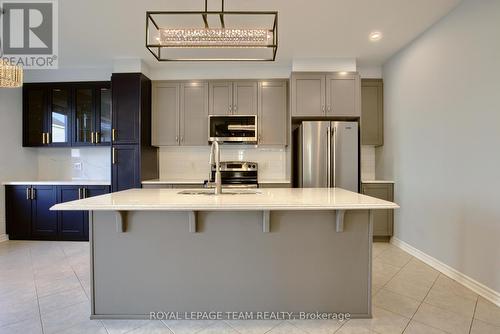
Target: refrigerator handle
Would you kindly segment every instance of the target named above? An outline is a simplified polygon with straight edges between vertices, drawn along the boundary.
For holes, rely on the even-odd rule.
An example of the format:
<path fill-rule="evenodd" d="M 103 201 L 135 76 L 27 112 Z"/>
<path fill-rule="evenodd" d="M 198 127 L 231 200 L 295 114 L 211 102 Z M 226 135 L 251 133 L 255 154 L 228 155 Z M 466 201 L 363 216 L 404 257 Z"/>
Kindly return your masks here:
<path fill-rule="evenodd" d="M 332 177 L 331 172 L 331 126 L 328 126 L 327 129 L 327 187 L 331 188 L 330 187 L 332 186 L 331 177 Z"/>

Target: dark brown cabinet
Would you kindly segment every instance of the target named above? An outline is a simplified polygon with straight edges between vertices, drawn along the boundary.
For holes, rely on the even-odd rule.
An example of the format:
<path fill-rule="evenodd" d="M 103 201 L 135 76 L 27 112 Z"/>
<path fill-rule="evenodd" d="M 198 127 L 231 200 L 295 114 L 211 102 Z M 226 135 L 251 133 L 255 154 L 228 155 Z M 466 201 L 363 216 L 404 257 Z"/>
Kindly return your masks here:
<path fill-rule="evenodd" d="M 23 86 L 23 147 L 47 146 L 57 147 L 64 146 L 110 145 L 111 139 L 111 93 L 110 82 L 87 82 L 83 83 L 28 83 Z"/>
<path fill-rule="evenodd" d="M 109 84 L 93 84 L 89 85 L 83 84 L 75 87 L 74 117 L 73 140 L 73 146 L 102 145 L 109 145 L 111 142 L 111 89 Z"/>
<path fill-rule="evenodd" d="M 7 233 L 10 239 L 61 240 L 88 240 L 88 211 L 49 211 L 54 204 L 110 193 L 109 186 L 105 185 L 80 186 L 76 185 L 61 186 L 48 185 L 7 185 L 5 194 Z"/>
<path fill-rule="evenodd" d="M 49 103 L 47 125 L 46 145 L 57 146 L 66 146 L 70 145 L 70 135 L 71 111 L 71 90 L 67 87 L 54 87 L 48 88 L 49 99 Z"/>
<path fill-rule="evenodd" d="M 68 88 L 57 86 L 49 86 L 45 84 L 25 84 L 23 87 L 23 146 L 67 146 L 71 145 L 70 138 L 71 106 L 71 94 Z"/>
<path fill-rule="evenodd" d="M 58 222 L 58 235 L 60 240 L 72 240 L 77 241 L 82 240 L 84 241 L 89 239 L 89 219 L 87 211 L 59 211 L 57 220 Z M 69 185 L 57 187 L 57 194 L 59 203 L 92 197 L 102 195 L 109 193 L 109 186 L 102 185 L 78 186 Z"/>
<path fill-rule="evenodd" d="M 31 234 L 35 239 L 52 239 L 57 238 L 58 231 L 57 224 L 57 213 L 54 211 L 50 211 L 50 208 L 57 203 L 57 196 L 56 187 L 49 185 L 44 185 L 42 186 L 33 186 L 31 189 Z"/>
<path fill-rule="evenodd" d="M 112 78 L 112 150 L 111 154 L 112 166 L 112 191 L 118 191 L 133 188 L 140 188 L 142 180 L 158 178 L 158 153 L 156 147 L 151 146 L 151 81 L 141 73 L 113 73 Z"/>

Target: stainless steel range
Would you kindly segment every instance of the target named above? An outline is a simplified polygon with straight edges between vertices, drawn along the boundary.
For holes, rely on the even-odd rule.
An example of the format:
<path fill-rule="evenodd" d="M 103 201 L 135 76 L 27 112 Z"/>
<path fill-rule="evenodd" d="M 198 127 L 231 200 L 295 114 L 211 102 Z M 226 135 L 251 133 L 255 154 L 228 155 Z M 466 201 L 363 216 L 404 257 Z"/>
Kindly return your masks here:
<path fill-rule="evenodd" d="M 221 182 L 223 187 L 236 188 L 258 188 L 258 165 L 256 162 L 238 161 L 220 161 Z M 215 175 L 216 169 L 215 164 L 212 164 L 211 171 L 210 179 L 210 183 L 213 183 L 215 180 Z"/>

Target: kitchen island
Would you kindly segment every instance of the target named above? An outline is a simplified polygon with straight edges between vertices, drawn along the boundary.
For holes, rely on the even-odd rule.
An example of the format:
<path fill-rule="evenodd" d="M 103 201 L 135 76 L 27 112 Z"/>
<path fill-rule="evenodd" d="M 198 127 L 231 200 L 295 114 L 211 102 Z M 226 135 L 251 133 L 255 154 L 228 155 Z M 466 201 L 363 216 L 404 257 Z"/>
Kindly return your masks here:
<path fill-rule="evenodd" d="M 371 278 L 372 210 L 397 208 L 397 204 L 337 188 L 281 189 L 254 189 L 248 193 L 212 195 L 192 193 L 180 194 L 180 189 L 136 189 L 55 205 L 52 210 L 88 210 L 90 218 L 91 290 L 92 318 L 149 318 L 151 312 L 288 312 L 295 314 L 305 312 L 348 313 L 353 317 L 371 317 Z"/>

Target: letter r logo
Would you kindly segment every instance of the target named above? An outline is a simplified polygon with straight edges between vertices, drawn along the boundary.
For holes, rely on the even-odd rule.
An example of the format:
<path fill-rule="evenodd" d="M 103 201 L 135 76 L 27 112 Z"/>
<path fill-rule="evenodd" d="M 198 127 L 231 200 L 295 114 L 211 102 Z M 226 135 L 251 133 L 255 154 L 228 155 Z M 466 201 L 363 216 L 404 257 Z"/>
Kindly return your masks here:
<path fill-rule="evenodd" d="M 52 2 L 45 1 L 45 2 L 33 0 L 29 2 L 13 2 L 7 1 L 2 4 L 4 12 L 2 30 L 4 49 L 5 54 L 10 55 L 41 55 L 53 53 L 53 4 Z"/>

